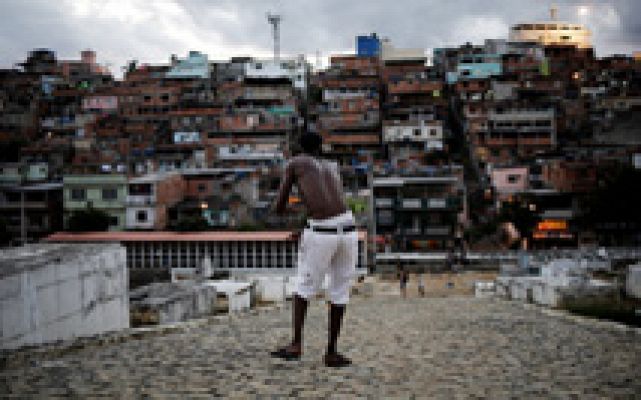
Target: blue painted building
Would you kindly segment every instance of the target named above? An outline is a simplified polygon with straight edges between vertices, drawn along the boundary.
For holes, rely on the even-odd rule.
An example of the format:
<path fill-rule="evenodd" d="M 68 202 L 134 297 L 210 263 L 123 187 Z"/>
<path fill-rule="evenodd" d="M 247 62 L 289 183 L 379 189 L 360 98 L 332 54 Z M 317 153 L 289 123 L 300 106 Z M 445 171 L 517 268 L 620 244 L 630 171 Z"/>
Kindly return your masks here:
<path fill-rule="evenodd" d="M 166 73 L 166 77 L 175 79 L 178 78 L 196 78 L 205 79 L 209 78 L 210 73 L 210 69 L 207 55 L 196 51 L 190 51 L 186 59 L 178 60 L 176 65 L 171 68 L 171 70 Z"/>
<path fill-rule="evenodd" d="M 498 76 L 502 74 L 502 65 L 501 56 L 497 54 L 467 54 L 460 56 L 459 61 L 456 67 L 456 71 L 447 72 L 446 77 L 447 83 L 451 84 L 455 83 L 460 79 L 483 79 L 492 76 Z"/>
<path fill-rule="evenodd" d="M 357 56 L 361 57 L 377 57 L 380 55 L 381 45 L 380 38 L 373 32 L 370 36 L 357 36 L 356 41 Z"/>

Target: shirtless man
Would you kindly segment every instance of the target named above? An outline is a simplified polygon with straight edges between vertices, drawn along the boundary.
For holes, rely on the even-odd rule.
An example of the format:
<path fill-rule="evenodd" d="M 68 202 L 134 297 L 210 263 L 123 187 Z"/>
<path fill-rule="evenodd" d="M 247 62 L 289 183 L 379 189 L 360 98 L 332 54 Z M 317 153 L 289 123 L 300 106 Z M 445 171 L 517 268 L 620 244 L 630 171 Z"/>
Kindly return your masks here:
<path fill-rule="evenodd" d="M 303 346 L 303 327 L 309 298 L 315 295 L 323 282 L 325 274 L 329 274 L 328 296 L 330 301 L 327 351 L 324 357 L 325 366 L 338 367 L 349 365 L 351 361 L 339 353 L 336 348 L 342 320 L 348 300 L 351 280 L 354 276 L 358 250 L 358 241 L 354 218 L 345 203 L 338 166 L 334 163 L 318 158 L 320 154 L 321 138 L 315 134 L 305 133 L 301 138 L 303 153 L 290 160 L 285 171 L 284 179 L 280 186 L 274 210 L 281 215 L 285 212 L 291 188 L 295 182 L 309 216 L 307 225 L 300 239 L 298 266 L 298 284 L 293 297 L 293 339 L 290 345 L 271 352 L 272 356 L 291 360 L 300 358 Z"/>

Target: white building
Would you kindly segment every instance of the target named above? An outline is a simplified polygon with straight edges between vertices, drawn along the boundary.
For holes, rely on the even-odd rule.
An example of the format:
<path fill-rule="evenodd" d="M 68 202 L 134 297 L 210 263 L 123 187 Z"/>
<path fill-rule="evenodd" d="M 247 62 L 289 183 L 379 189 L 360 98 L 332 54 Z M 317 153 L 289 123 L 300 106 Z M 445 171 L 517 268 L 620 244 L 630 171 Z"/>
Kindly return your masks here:
<path fill-rule="evenodd" d="M 433 121 L 387 121 L 383 127 L 383 141 L 387 143 L 404 142 L 420 142 L 425 144 L 425 150 L 443 150 L 443 130 L 442 121 L 435 120 Z"/>
<path fill-rule="evenodd" d="M 592 48 L 591 31 L 582 25 L 558 21 L 556 19 L 556 8 L 551 8 L 551 21 L 535 22 L 517 24 L 511 27 L 509 35 L 509 40 L 519 42 L 537 42 L 546 45 L 574 45 L 580 48 Z"/>
<path fill-rule="evenodd" d="M 253 59 L 245 64 L 245 69 L 244 74 L 246 79 L 276 79 L 283 78 L 290 79 L 294 88 L 304 91 L 307 87 L 307 75 L 309 71 L 309 65 L 302 55 L 295 59 L 281 59 L 277 61 L 272 59 L 266 60 L 259 60 Z"/>

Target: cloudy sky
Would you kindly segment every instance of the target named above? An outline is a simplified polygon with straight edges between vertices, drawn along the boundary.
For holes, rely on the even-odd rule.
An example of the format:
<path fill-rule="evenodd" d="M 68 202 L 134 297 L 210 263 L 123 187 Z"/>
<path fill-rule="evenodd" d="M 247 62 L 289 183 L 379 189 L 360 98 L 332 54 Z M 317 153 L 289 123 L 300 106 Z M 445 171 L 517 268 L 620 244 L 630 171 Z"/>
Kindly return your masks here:
<path fill-rule="evenodd" d="M 189 50 L 199 50 L 208 54 L 211 59 L 225 59 L 235 55 L 270 56 L 272 51 L 271 31 L 265 16 L 268 11 L 279 12 L 283 18 L 281 26 L 281 48 L 284 55 L 306 54 L 313 64 L 319 51 L 322 59 L 330 54 L 353 51 L 355 35 L 375 32 L 390 39 L 398 47 L 420 47 L 428 49 L 467 42 L 480 43 L 485 38 L 505 38 L 512 23 L 547 19 L 550 2 L 538 0 L 17 0 L 0 0 L 0 67 L 8 67 L 23 60 L 30 49 L 45 47 L 55 50 L 61 59 L 79 58 L 81 49 L 91 48 L 97 51 L 99 63 L 108 64 L 116 76 L 127 60 L 136 59 L 143 63 L 165 63 L 172 53 L 183 57 Z M 559 19 L 586 24 L 592 31 L 597 54 L 626 53 L 641 49 L 641 0 L 555 0 L 559 10 Z"/>

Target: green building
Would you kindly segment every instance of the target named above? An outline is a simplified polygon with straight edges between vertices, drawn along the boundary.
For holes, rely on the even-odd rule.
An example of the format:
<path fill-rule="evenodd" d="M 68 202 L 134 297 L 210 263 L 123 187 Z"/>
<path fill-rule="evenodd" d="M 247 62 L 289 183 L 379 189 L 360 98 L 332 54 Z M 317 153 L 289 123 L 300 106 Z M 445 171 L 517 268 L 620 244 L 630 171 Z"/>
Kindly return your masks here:
<path fill-rule="evenodd" d="M 106 212 L 110 217 L 110 225 L 109 230 L 116 231 L 125 230 L 126 220 L 127 176 L 123 174 L 97 174 L 95 175 L 64 175 L 63 182 L 64 224 L 66 229 L 68 226 L 68 220 L 74 211 L 82 210 L 89 207 Z"/>

